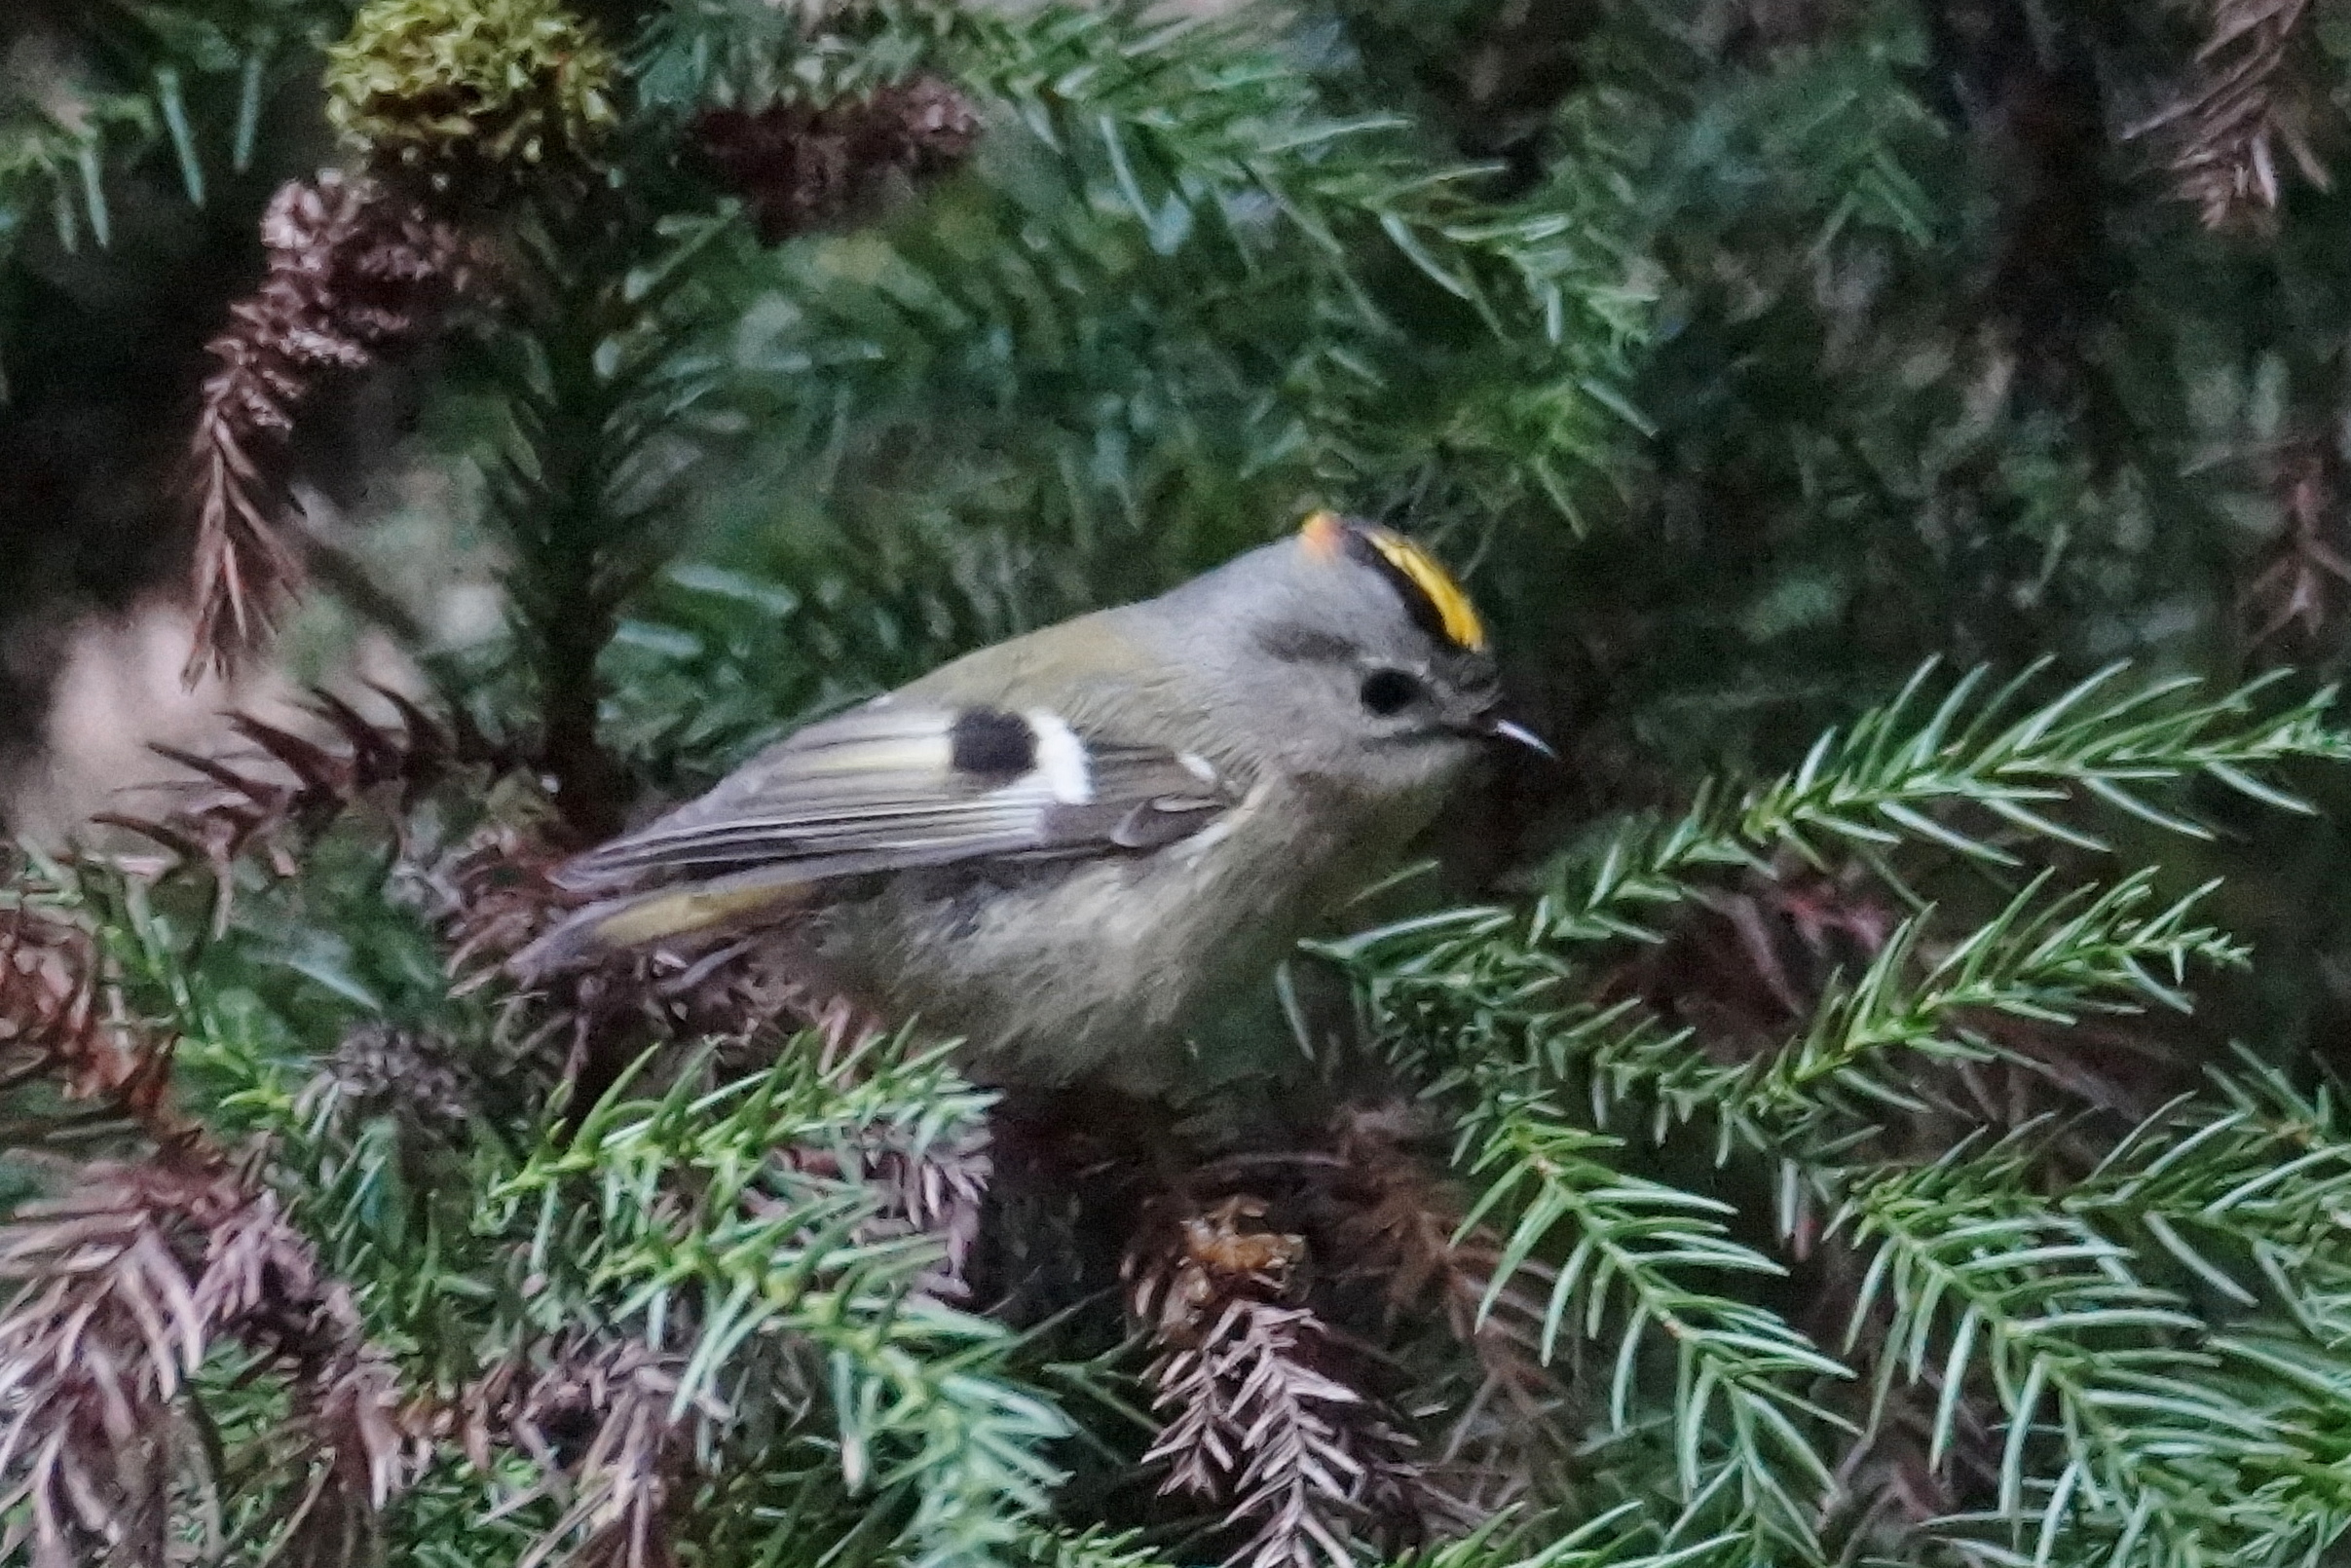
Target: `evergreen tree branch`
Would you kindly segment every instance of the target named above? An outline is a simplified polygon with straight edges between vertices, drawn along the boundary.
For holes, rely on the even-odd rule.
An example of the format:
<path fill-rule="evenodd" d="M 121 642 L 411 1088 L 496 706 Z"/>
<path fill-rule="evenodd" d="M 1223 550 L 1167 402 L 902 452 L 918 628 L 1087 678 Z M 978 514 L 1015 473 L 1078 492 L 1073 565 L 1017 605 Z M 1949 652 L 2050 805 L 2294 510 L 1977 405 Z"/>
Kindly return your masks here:
<path fill-rule="evenodd" d="M 1988 1380 L 2007 1417 L 1996 1515 L 2017 1543 L 2044 1560 L 2069 1530 L 2097 1531 L 2113 1562 L 2183 1563 L 2218 1548 L 2267 1556 L 2303 1549 L 2316 1539 L 2307 1510 L 2332 1508 L 2329 1487 L 2312 1494 L 2271 1484 L 2274 1476 L 2323 1463 L 2319 1434 L 2293 1420 L 2177 1293 L 2143 1283 L 2128 1251 L 2029 1190 L 2021 1149 L 1966 1146 L 1922 1169 L 1884 1173 L 1860 1183 L 1836 1219 L 1871 1256 L 1847 1337 L 1876 1344 L 1879 1404 L 1897 1379 L 1937 1388 L 1929 1462 L 1941 1462 L 1970 1384 Z M 2054 1475 L 2041 1457 L 2048 1447 L 2058 1456 Z"/>
<path fill-rule="evenodd" d="M 2305 180 L 2322 192 L 2332 187 L 2330 173 L 2312 144 L 2313 95 L 2294 66 L 2298 32 L 2310 19 L 2308 0 L 2223 0 L 2212 6 L 2212 32 L 2196 56 L 2194 75 L 2160 111 L 2126 130 L 2127 137 L 2151 137 L 2168 156 L 2168 171 L 2178 197 L 2196 205 L 2207 227 L 2220 229 L 2274 211 L 2281 199 L 2278 148 L 2282 146 Z"/>
<path fill-rule="evenodd" d="M 14 1478 L 0 1514 L 27 1507 L 34 1562 L 58 1568 L 95 1548 L 126 1563 L 162 1565 L 171 1526 L 168 1490 L 205 1463 L 187 1437 L 183 1393 L 223 1340 L 242 1340 L 258 1358 L 256 1369 L 290 1373 L 296 1420 L 321 1464 L 299 1514 L 281 1526 L 289 1541 L 327 1524 L 367 1534 L 413 1471 L 419 1446 L 399 1419 L 400 1389 L 385 1357 L 365 1342 L 347 1290 L 319 1275 L 315 1254 L 269 1195 L 201 1149 L 179 1148 L 139 1166 L 92 1166 L 63 1197 L 22 1205 L 0 1231 L 0 1274 L 22 1282 L 0 1319 L 1 1477 Z"/>
<path fill-rule="evenodd" d="M 2323 691 L 2279 713 L 2263 714 L 2257 700 L 2278 678 L 2268 676 L 2218 697 L 2180 702 L 2198 683 L 2177 678 L 2104 697 L 2127 666 L 2108 665 L 2046 703 L 2016 712 L 2024 691 L 2047 666 L 2038 663 L 1987 696 L 1988 668 L 1971 669 L 1929 710 L 1930 660 L 1892 702 L 1820 737 L 1796 770 L 1730 797 L 1707 788 L 1678 819 L 1629 822 L 1566 873 L 1526 917 L 1528 942 L 1560 946 L 1657 937 L 1638 912 L 1681 903 L 1694 877 L 1724 868 L 1769 874 L 1771 853 L 1785 850 L 1817 868 L 1829 865 L 1831 844 L 1866 856 L 1898 888 L 1904 885 L 1885 857 L 1899 845 L 1942 849 L 1996 868 L 2021 865 L 2001 833 L 2100 852 L 2109 846 L 2087 826 L 2067 820 L 2060 807 L 2108 806 L 2170 831 L 2204 839 L 2211 831 L 2176 805 L 2144 799 L 2156 788 L 2205 776 L 2271 807 L 2307 814 L 2311 807 L 2257 771 L 2294 761 L 2351 761 L 2351 734 L 2326 723 L 2333 693 Z M 1466 952 L 1489 937 L 1506 915 L 1492 910 L 1464 910 L 1324 947 L 1341 963 L 1366 960 L 1391 941 L 1406 941 L 1422 968 L 1452 939 Z M 1995 832 L 1952 823 L 1952 814 L 1973 809 L 1987 814 Z"/>
<path fill-rule="evenodd" d="M 295 414 L 330 378 L 370 368 L 385 355 L 436 331 L 441 314 L 470 286 L 475 261 L 458 231 L 398 193 L 368 180 L 350 181 L 332 169 L 281 188 L 261 220 L 269 269 L 255 293 L 231 307 L 232 323 L 206 346 L 217 367 L 205 381 L 190 450 L 197 527 L 194 594 L 200 616 L 186 679 L 233 667 L 267 638 L 305 576 L 302 546 L 292 531 L 295 504 L 282 447 L 295 429 Z"/>
<path fill-rule="evenodd" d="M 2300 811 L 2308 807 L 2257 771 L 2288 761 L 2351 758 L 2351 738 L 2325 724 L 2326 693 L 2270 716 L 2254 703 L 2263 683 L 2203 702 L 2173 702 L 2187 687 L 2176 681 L 2097 700 L 2117 672 L 2109 668 L 2041 705 L 2015 713 L 2026 676 L 1977 703 L 1987 677 L 1977 670 L 1927 710 L 1922 669 L 1895 702 L 1821 738 L 1799 769 L 1727 800 L 1706 794 L 1669 826 L 1635 821 L 1563 875 L 1525 915 L 1488 908 L 1449 911 L 1318 947 L 1357 978 L 1367 1010 L 1391 1051 L 1410 1060 L 1498 1040 L 1549 1041 L 1531 1060 L 1593 1054 L 1621 1015 L 1589 1006 L 1580 951 L 1598 943 L 1659 940 L 1652 913 L 1686 901 L 1705 875 L 1725 870 L 1769 877 L 1775 852 L 1824 866 L 1832 844 L 1863 856 L 1899 889 L 1895 849 L 1956 855 L 1997 871 L 2022 864 L 2001 835 L 1952 816 L 1974 810 L 2007 835 L 2101 850 L 2105 842 L 2059 808 L 2097 803 L 2198 837 L 2210 832 L 2170 802 L 2147 799 L 2156 788 L 2206 775 L 2266 804 Z M 1963 941 L 1933 966 L 1962 989 L 1915 1000 L 1923 1010 L 1910 1026 L 1882 1010 L 1893 979 L 1917 957 L 1927 927 L 1922 914 L 1880 952 L 1867 978 L 1820 1014 L 1814 1042 L 1800 1046 L 1774 1085 L 1826 1084 L 1892 1040 L 1872 1042 L 1878 1028 L 1923 1041 L 1935 1021 L 1986 1005 L 2031 1019 L 2046 1008 L 2068 1020 L 2099 990 L 2177 1007 L 2180 967 L 2191 958 L 2234 966 L 2244 955 L 2216 932 L 2187 925 L 2192 900 L 2150 915 L 2143 874 L 2105 891 L 2042 905 L 2044 883 L 2029 883 L 1976 941 Z M 1624 1034 L 1608 1076 L 1625 1079 L 1670 1064 L 1669 1097 L 1692 1108 L 1763 1066 L 1717 1067 L 1681 1050 L 1671 1035 L 1641 1027 Z M 2018 966 L 2005 982 L 1982 966 Z"/>
<path fill-rule="evenodd" d="M 1068 1428 L 1050 1405 L 1010 1379 L 999 1363 L 1011 1341 L 1003 1329 L 926 1300 L 914 1288 L 943 1255 L 939 1239 L 918 1235 L 865 1239 L 881 1198 L 853 1176 L 874 1134 L 896 1129 L 915 1151 L 953 1139 L 988 1101 L 949 1073 L 940 1055 L 906 1058 L 903 1044 L 871 1044 L 841 1066 L 820 1068 L 812 1043 L 801 1041 L 765 1073 L 699 1093 L 684 1073 L 658 1101 L 626 1101 L 617 1088 L 568 1136 L 544 1144 L 493 1192 L 489 1226 L 517 1234 L 535 1278 L 548 1279 L 521 1307 L 541 1332 L 558 1332 L 587 1311 L 681 1356 L 673 1410 L 719 1391 L 736 1360 L 778 1336 L 809 1347 L 839 1426 L 841 1473 L 852 1491 L 871 1488 L 887 1502 L 912 1498 L 905 1529 L 918 1562 L 989 1562 L 1018 1540 L 1024 1516 L 1040 1512 L 1056 1473 L 1038 1450 Z M 792 1150 L 829 1150 L 837 1177 L 809 1174 Z M 680 1194 L 671 1205 L 647 1201 L 661 1188 Z"/>
<path fill-rule="evenodd" d="M 92 7 L 91 31 L 103 45 L 88 49 L 89 38 L 55 36 L 42 39 L 54 62 L 71 61 L 79 70 L 58 70 L 40 86 L 39 102 L 19 102 L 0 122 L 0 235 L 12 238 L 45 206 L 60 246 L 75 251 L 85 229 L 101 248 L 113 242 L 113 208 L 107 182 L 124 168 L 168 143 L 185 200 L 202 207 L 221 168 L 244 172 L 254 160 L 259 120 L 267 97 L 297 67 L 316 64 L 306 39 L 340 25 L 349 13 L 348 0 L 278 0 L 263 6 L 190 0 L 148 6 L 108 1 Z M 36 33 L 53 23 L 37 18 L 27 29 Z"/>
<path fill-rule="evenodd" d="M 2065 1209 L 2111 1234 L 2130 1236 L 2144 1260 L 2180 1267 L 2179 1288 L 2215 1297 L 2222 1312 L 2243 1313 L 2263 1307 L 2282 1314 L 2313 1344 L 2329 1348 L 2351 1342 L 2351 1245 L 2344 1241 L 2342 1219 L 2351 1186 L 2351 1149 L 2331 1084 L 2306 1094 L 2275 1068 L 2249 1060 L 2236 1071 L 2212 1073 L 2218 1098 L 2200 1097 L 2167 1107 L 2124 1138 L 2065 1197 Z"/>
<path fill-rule="evenodd" d="M 1880 1116 L 1927 1110 L 1931 1064 L 2002 1060 L 2034 1068 L 2000 1039 L 2005 1019 L 2071 1027 L 2089 1016 L 2131 1016 L 2152 1006 L 2186 1012 L 2183 985 L 2190 962 L 2231 969 L 2246 963 L 2247 950 L 2214 928 L 2188 923 L 2208 888 L 2153 909 L 2152 875 L 2143 871 L 2107 889 L 2088 887 L 2047 897 L 2051 872 L 2037 877 L 2002 909 L 1928 962 L 1921 952 L 1927 917 L 1905 921 L 1863 973 L 1821 998 L 1805 1033 L 1777 1052 L 1731 1064 L 1689 1050 L 1683 1036 L 1649 1028 L 1585 1032 L 1594 1113 L 1605 1118 L 1622 1101 L 1649 1107 L 1659 1139 L 1671 1121 L 1710 1118 L 1725 1155 L 1734 1143 L 1784 1157 L 1819 1162 L 1870 1133 Z M 1548 1062 L 1564 1064 L 1578 1054 L 1562 1039 L 1543 1051 Z"/>
<path fill-rule="evenodd" d="M 1572 1126 L 1549 1101 L 1513 1089 L 1497 1076 L 1464 1134 L 1471 1171 L 1487 1178 L 1466 1225 L 1507 1206 L 1517 1213 L 1486 1294 L 1488 1308 L 1538 1251 L 1565 1249 L 1545 1317 L 1541 1352 L 1548 1361 L 1565 1332 L 1597 1339 L 1612 1318 L 1618 1345 L 1608 1394 L 1609 1418 L 1621 1430 L 1635 1419 L 1641 1346 L 1649 1333 L 1662 1334 L 1675 1354 L 1674 1463 L 1690 1518 L 1714 1518 L 1708 1508 L 1727 1496 L 1735 1500 L 1734 1531 L 1751 1531 L 1791 1550 L 1815 1550 L 1812 1520 L 1832 1479 L 1810 1432 L 1839 1422 L 1797 1391 L 1799 1382 L 1850 1375 L 1767 1308 L 1699 1288 L 1687 1274 L 1777 1275 L 1780 1267 L 1729 1238 L 1719 1220 L 1730 1206 L 1629 1176 L 1599 1157 L 1620 1141 Z M 1725 1425 L 1708 1424 L 1719 1400 Z"/>

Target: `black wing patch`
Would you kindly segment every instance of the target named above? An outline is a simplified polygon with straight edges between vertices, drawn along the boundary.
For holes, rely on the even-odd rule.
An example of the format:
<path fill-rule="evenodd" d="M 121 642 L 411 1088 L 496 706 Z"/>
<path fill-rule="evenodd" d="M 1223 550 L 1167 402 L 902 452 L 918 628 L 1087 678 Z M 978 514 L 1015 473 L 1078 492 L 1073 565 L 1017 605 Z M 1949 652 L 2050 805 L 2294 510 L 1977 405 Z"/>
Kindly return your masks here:
<path fill-rule="evenodd" d="M 1030 722 L 1018 715 L 994 708 L 975 707 L 958 714 L 949 728 L 951 764 L 957 771 L 1007 783 L 1036 767 L 1038 736 Z"/>

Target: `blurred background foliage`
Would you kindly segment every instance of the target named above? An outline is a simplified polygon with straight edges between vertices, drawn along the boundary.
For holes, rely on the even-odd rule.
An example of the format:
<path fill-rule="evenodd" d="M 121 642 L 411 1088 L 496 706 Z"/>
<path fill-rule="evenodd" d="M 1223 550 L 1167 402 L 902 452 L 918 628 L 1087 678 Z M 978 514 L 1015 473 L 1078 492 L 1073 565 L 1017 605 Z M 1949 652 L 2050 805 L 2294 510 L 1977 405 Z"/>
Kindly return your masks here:
<path fill-rule="evenodd" d="M 39 1560 L 775 1562 L 1341 1563 L 2322 1560 L 2351 1513 L 2346 1134 L 2329 1081 L 2350 1006 L 2338 731 L 2318 697 L 2351 647 L 2351 207 L 2342 189 L 2351 19 L 2333 0 L 1331 0 L 1184 7 L 876 0 L 27 0 L 0 15 L 0 822 L 34 830 L 0 930 L 0 1067 L 18 1298 L 0 1324 L 8 1540 Z M 831 1060 L 728 969 L 643 967 L 521 995 L 495 969 L 548 914 L 551 859 L 712 780 L 768 739 L 989 641 L 1177 582 L 1327 504 L 1408 528 L 1460 567 L 1494 624 L 1515 700 L 1567 763 L 1498 770 L 1431 845 L 1439 867 L 1364 904 L 1285 989 L 1297 1030 L 1238 1092 L 1155 1110 L 976 1091 L 912 1039 Z M 74 673 L 120 625 L 161 625 L 169 668 L 97 691 Z M 74 751 L 93 735 L 164 740 L 159 796 Z"/>
<path fill-rule="evenodd" d="M 686 202 L 631 259 L 651 270 L 692 252 L 692 363 L 670 365 L 670 444 L 701 461 L 664 525 L 681 561 L 630 605 L 610 683 L 624 725 L 681 722 L 675 690 L 719 694 L 681 748 L 707 765 L 818 706 L 1020 627 L 1173 582 L 1325 500 L 1413 523 L 1468 563 L 1560 718 L 1619 771 L 1773 759 L 1930 653 L 2237 671 L 2277 657 L 2323 665 L 2344 584 L 2332 544 L 2338 272 L 2329 246 L 2332 20 L 2323 5 L 2248 23 L 2272 59 L 2223 106 L 2198 100 L 2233 56 L 2198 61 L 2213 19 L 2182 6 L 2112 18 L 2028 7 L 1694 3 L 1683 7 L 1407 5 L 1310 9 L 1214 46 L 1104 17 L 985 16 L 975 91 L 985 126 L 961 173 L 774 247 Z M 258 3 L 216 8 L 24 7 L 8 24 L 7 521 L 13 732 L 28 739 L 64 617 L 170 580 L 185 545 L 170 483 L 209 336 L 255 274 L 258 208 L 282 178 L 327 157 L 317 55 L 349 8 Z M 437 655 L 481 635 L 480 598 L 451 588 L 497 575 L 470 457 L 500 415 L 441 350 L 305 415 L 296 464 L 329 584 L 350 590 L 313 621 L 376 617 Z M 713 16 L 687 8 L 649 30 L 633 69 L 641 133 L 700 104 L 783 91 L 813 103 L 963 45 L 916 38 L 782 69 L 708 54 Z M 770 180 L 687 158 L 676 178 Z M 751 190 L 770 234 L 809 226 Z M 775 591 L 806 629 L 778 634 Z"/>

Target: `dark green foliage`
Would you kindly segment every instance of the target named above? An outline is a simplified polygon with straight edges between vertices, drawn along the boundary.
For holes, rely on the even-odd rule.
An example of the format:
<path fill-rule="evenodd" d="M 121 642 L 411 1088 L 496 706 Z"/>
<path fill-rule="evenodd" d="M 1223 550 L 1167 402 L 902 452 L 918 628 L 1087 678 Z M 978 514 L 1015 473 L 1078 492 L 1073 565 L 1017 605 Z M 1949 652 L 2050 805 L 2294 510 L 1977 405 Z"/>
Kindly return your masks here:
<path fill-rule="evenodd" d="M 497 6 L 174 3 L 29 9 L 0 36 L 64 52 L 70 100 L 0 87 L 0 350 L 10 373 L 0 541 L 80 452 L 151 542 L 202 519 L 172 483 L 208 337 L 250 474 L 252 539 L 205 559 L 313 575 L 388 626 L 437 622 L 367 583 L 411 562 L 321 548 L 291 507 L 331 410 L 325 371 L 363 391 L 407 353 L 423 419 L 346 480 L 448 473 L 435 539 L 491 542 L 505 622 L 486 640 L 412 648 L 441 696 L 321 698 L 310 728 L 245 720 L 178 787 L 112 812 L 115 850 L 28 851 L 0 894 L 0 1516 L 34 1560 L 1060 1567 L 1940 1562 L 2149 1568 L 2331 1560 L 2351 1513 L 2351 1140 L 2338 1101 L 2346 732 L 2332 698 L 2351 588 L 2345 504 L 2338 19 L 2298 3 L 2113 10 L 2065 3 L 1332 4 L 1180 20 L 1123 6 L 700 0 Z M 527 990 L 502 965 L 562 910 L 553 863 L 799 725 L 1011 633 L 1176 582 L 1326 504 L 1393 519 L 1461 565 L 1496 627 L 1520 706 L 1568 757 L 1482 783 L 1427 874 L 1379 889 L 1283 977 L 1292 1036 L 1164 1105 L 975 1087 L 918 1027 L 866 1035 L 737 952 L 622 957 Z M 174 245 L 212 258 L 204 305 L 132 355 L 133 307 L 104 288 Z M 248 232 L 280 176 L 343 218 L 269 242 L 269 277 Z M 370 183 L 316 177 L 327 106 Z M 106 402 L 144 410 L 138 442 L 103 442 Z"/>

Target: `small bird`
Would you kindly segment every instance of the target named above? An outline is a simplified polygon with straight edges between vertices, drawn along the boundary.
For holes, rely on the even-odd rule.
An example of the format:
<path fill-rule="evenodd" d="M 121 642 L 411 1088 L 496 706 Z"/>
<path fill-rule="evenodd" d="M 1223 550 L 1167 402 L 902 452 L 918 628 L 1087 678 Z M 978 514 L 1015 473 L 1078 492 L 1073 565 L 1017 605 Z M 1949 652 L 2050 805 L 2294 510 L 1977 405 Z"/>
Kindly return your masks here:
<path fill-rule="evenodd" d="M 1324 511 L 1295 532 L 1151 600 L 1091 614 L 984 649 L 766 749 L 697 800 L 565 864 L 557 881 L 591 900 L 517 959 L 524 974 L 543 974 L 620 949 L 748 930 L 806 988 L 963 1041 L 966 1064 L 982 1081 L 1042 1087 L 1082 1079 L 1133 1093 L 1160 1093 L 1180 1080 L 1187 1038 L 1217 1015 L 1261 1005 L 1271 969 L 1318 918 L 1394 865 L 1483 746 L 1498 737 L 1546 750 L 1533 734 L 1503 718 L 1487 633 L 1463 589 L 1428 553 L 1394 531 Z"/>

